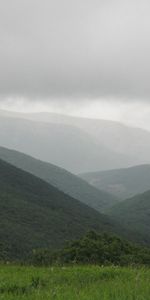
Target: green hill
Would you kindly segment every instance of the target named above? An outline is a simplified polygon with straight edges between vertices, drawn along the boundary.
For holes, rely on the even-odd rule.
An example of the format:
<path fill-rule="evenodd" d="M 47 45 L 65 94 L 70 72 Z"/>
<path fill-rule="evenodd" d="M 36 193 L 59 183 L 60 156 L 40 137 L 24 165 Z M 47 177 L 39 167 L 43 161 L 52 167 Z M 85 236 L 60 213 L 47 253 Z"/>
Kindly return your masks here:
<path fill-rule="evenodd" d="M 143 242 L 148 243 L 150 244 L 150 191 L 138 195 L 132 198 L 126 200 L 116 205 L 109 210 L 108 214 L 116 220 L 120 222 L 122 226 L 124 226 L 129 229 L 131 229 L 143 236 Z"/>
<path fill-rule="evenodd" d="M 93 209 L 65 194 L 49 184 L 36 177 L 1 160 L 0 161 L 0 257 L 17 258 L 28 255 L 31 249 L 40 247 L 57 248 L 64 244 L 65 240 L 70 240 L 79 237 L 90 229 L 101 231 L 118 231 L 117 225 L 104 215 L 100 214 Z"/>
<path fill-rule="evenodd" d="M 42 179 L 47 182 L 56 187 L 60 190 L 74 198 L 94 208 L 101 212 L 105 209 L 113 205 L 118 202 L 116 197 L 113 196 L 108 193 L 101 191 L 89 184 L 85 181 L 62 168 L 56 166 L 36 159 L 32 157 L 16 151 L 7 149 L 0 146 L 0 159 L 4 160 L 11 164 L 24 170 Z"/>
<path fill-rule="evenodd" d="M 91 184 L 98 189 L 106 191 L 112 194 L 118 198 L 118 199 L 123 200 L 144 192 L 150 189 L 150 165 L 138 165 L 140 166 L 136 166 L 128 168 L 112 170 L 106 171 L 94 172 L 82 174 L 80 175 L 82 179 L 86 180 L 87 182 Z"/>

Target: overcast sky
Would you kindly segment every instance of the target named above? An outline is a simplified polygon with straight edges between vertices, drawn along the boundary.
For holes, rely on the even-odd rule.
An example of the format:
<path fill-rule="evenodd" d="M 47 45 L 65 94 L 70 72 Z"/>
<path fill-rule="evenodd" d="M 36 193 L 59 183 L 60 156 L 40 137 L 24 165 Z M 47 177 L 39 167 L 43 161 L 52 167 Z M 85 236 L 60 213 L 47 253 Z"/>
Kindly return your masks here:
<path fill-rule="evenodd" d="M 23 110 L 53 110 L 86 116 L 99 117 L 121 120 L 126 122 L 131 121 L 137 125 L 146 126 L 146 117 L 150 110 L 150 11 L 150 1 L 145 0 L 31 0 L 0 0 L 0 108 Z"/>

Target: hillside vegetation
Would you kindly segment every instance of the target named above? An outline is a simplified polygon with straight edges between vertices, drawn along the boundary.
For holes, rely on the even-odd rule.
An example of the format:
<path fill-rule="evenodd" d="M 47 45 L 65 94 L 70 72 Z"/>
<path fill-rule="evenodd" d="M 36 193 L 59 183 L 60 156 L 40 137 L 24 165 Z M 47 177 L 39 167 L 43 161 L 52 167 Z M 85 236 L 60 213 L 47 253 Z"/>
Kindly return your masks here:
<path fill-rule="evenodd" d="M 93 231 L 90 231 L 84 236 L 78 240 L 68 243 L 64 248 L 60 250 L 55 252 L 51 252 L 47 249 L 34 251 L 31 257 L 31 262 L 35 265 L 49 265 L 57 263 L 62 264 L 86 264 L 109 265 L 120 265 L 124 266 L 129 265 L 145 265 L 150 266 L 150 248 L 146 248 L 138 246 L 126 240 L 114 235 L 106 233 L 100 234 Z"/>
<path fill-rule="evenodd" d="M 126 200 L 116 205 L 108 210 L 108 214 L 114 218 L 115 220 L 119 221 L 121 225 L 125 225 L 127 229 L 128 228 L 132 228 L 135 232 L 137 232 L 143 236 L 143 242 L 150 243 L 150 191 L 138 195 L 132 198 Z"/>
<path fill-rule="evenodd" d="M 100 214 L 93 209 L 65 194 L 49 184 L 36 177 L 1 160 L 0 161 L 0 242 L 0 252 L 1 258 L 21 258 L 29 254 L 30 251 L 35 248 L 47 247 L 52 248 L 58 248 L 63 245 L 66 240 L 70 240 L 79 237 L 90 229 L 94 229 L 99 231 L 108 230 L 117 232 L 121 230 L 114 221 L 113 223 L 107 216 Z"/>
<path fill-rule="evenodd" d="M 0 159 L 4 160 L 7 162 L 12 164 L 17 167 L 22 169 L 40 178 L 54 186 L 65 193 L 78 200 L 88 205 L 101 212 L 105 209 L 113 205 L 118 202 L 117 197 L 112 196 L 108 193 L 101 191 L 88 184 L 87 182 L 67 171 L 66 170 L 46 162 L 41 161 L 32 157 L 16 151 L 1 147 L 0 148 Z"/>

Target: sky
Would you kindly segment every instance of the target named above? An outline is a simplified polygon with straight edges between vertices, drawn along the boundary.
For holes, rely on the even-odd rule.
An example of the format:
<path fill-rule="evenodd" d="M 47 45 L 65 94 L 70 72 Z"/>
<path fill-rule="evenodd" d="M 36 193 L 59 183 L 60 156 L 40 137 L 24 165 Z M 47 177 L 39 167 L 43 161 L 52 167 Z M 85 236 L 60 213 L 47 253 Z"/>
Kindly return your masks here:
<path fill-rule="evenodd" d="M 150 86 L 149 82 L 150 76 L 150 2 L 145 0 L 51 0 L 0 0 L 0 108 L 21 111 L 52 111 L 81 116 L 116 120 L 150 129 L 149 115 L 150 111 Z"/>

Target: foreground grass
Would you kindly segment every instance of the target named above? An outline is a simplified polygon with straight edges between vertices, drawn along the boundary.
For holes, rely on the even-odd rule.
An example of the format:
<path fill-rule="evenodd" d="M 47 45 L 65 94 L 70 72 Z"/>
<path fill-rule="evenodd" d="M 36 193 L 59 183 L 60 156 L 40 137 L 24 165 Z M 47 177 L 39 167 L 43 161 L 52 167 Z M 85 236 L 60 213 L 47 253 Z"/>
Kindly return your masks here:
<path fill-rule="evenodd" d="M 93 266 L 66 267 L 42 268 L 11 266 L 0 266 L 0 299 L 8 300 L 49 300 L 53 299 L 60 300 L 135 300 L 150 300 L 150 269 L 138 268 L 103 267 Z"/>

